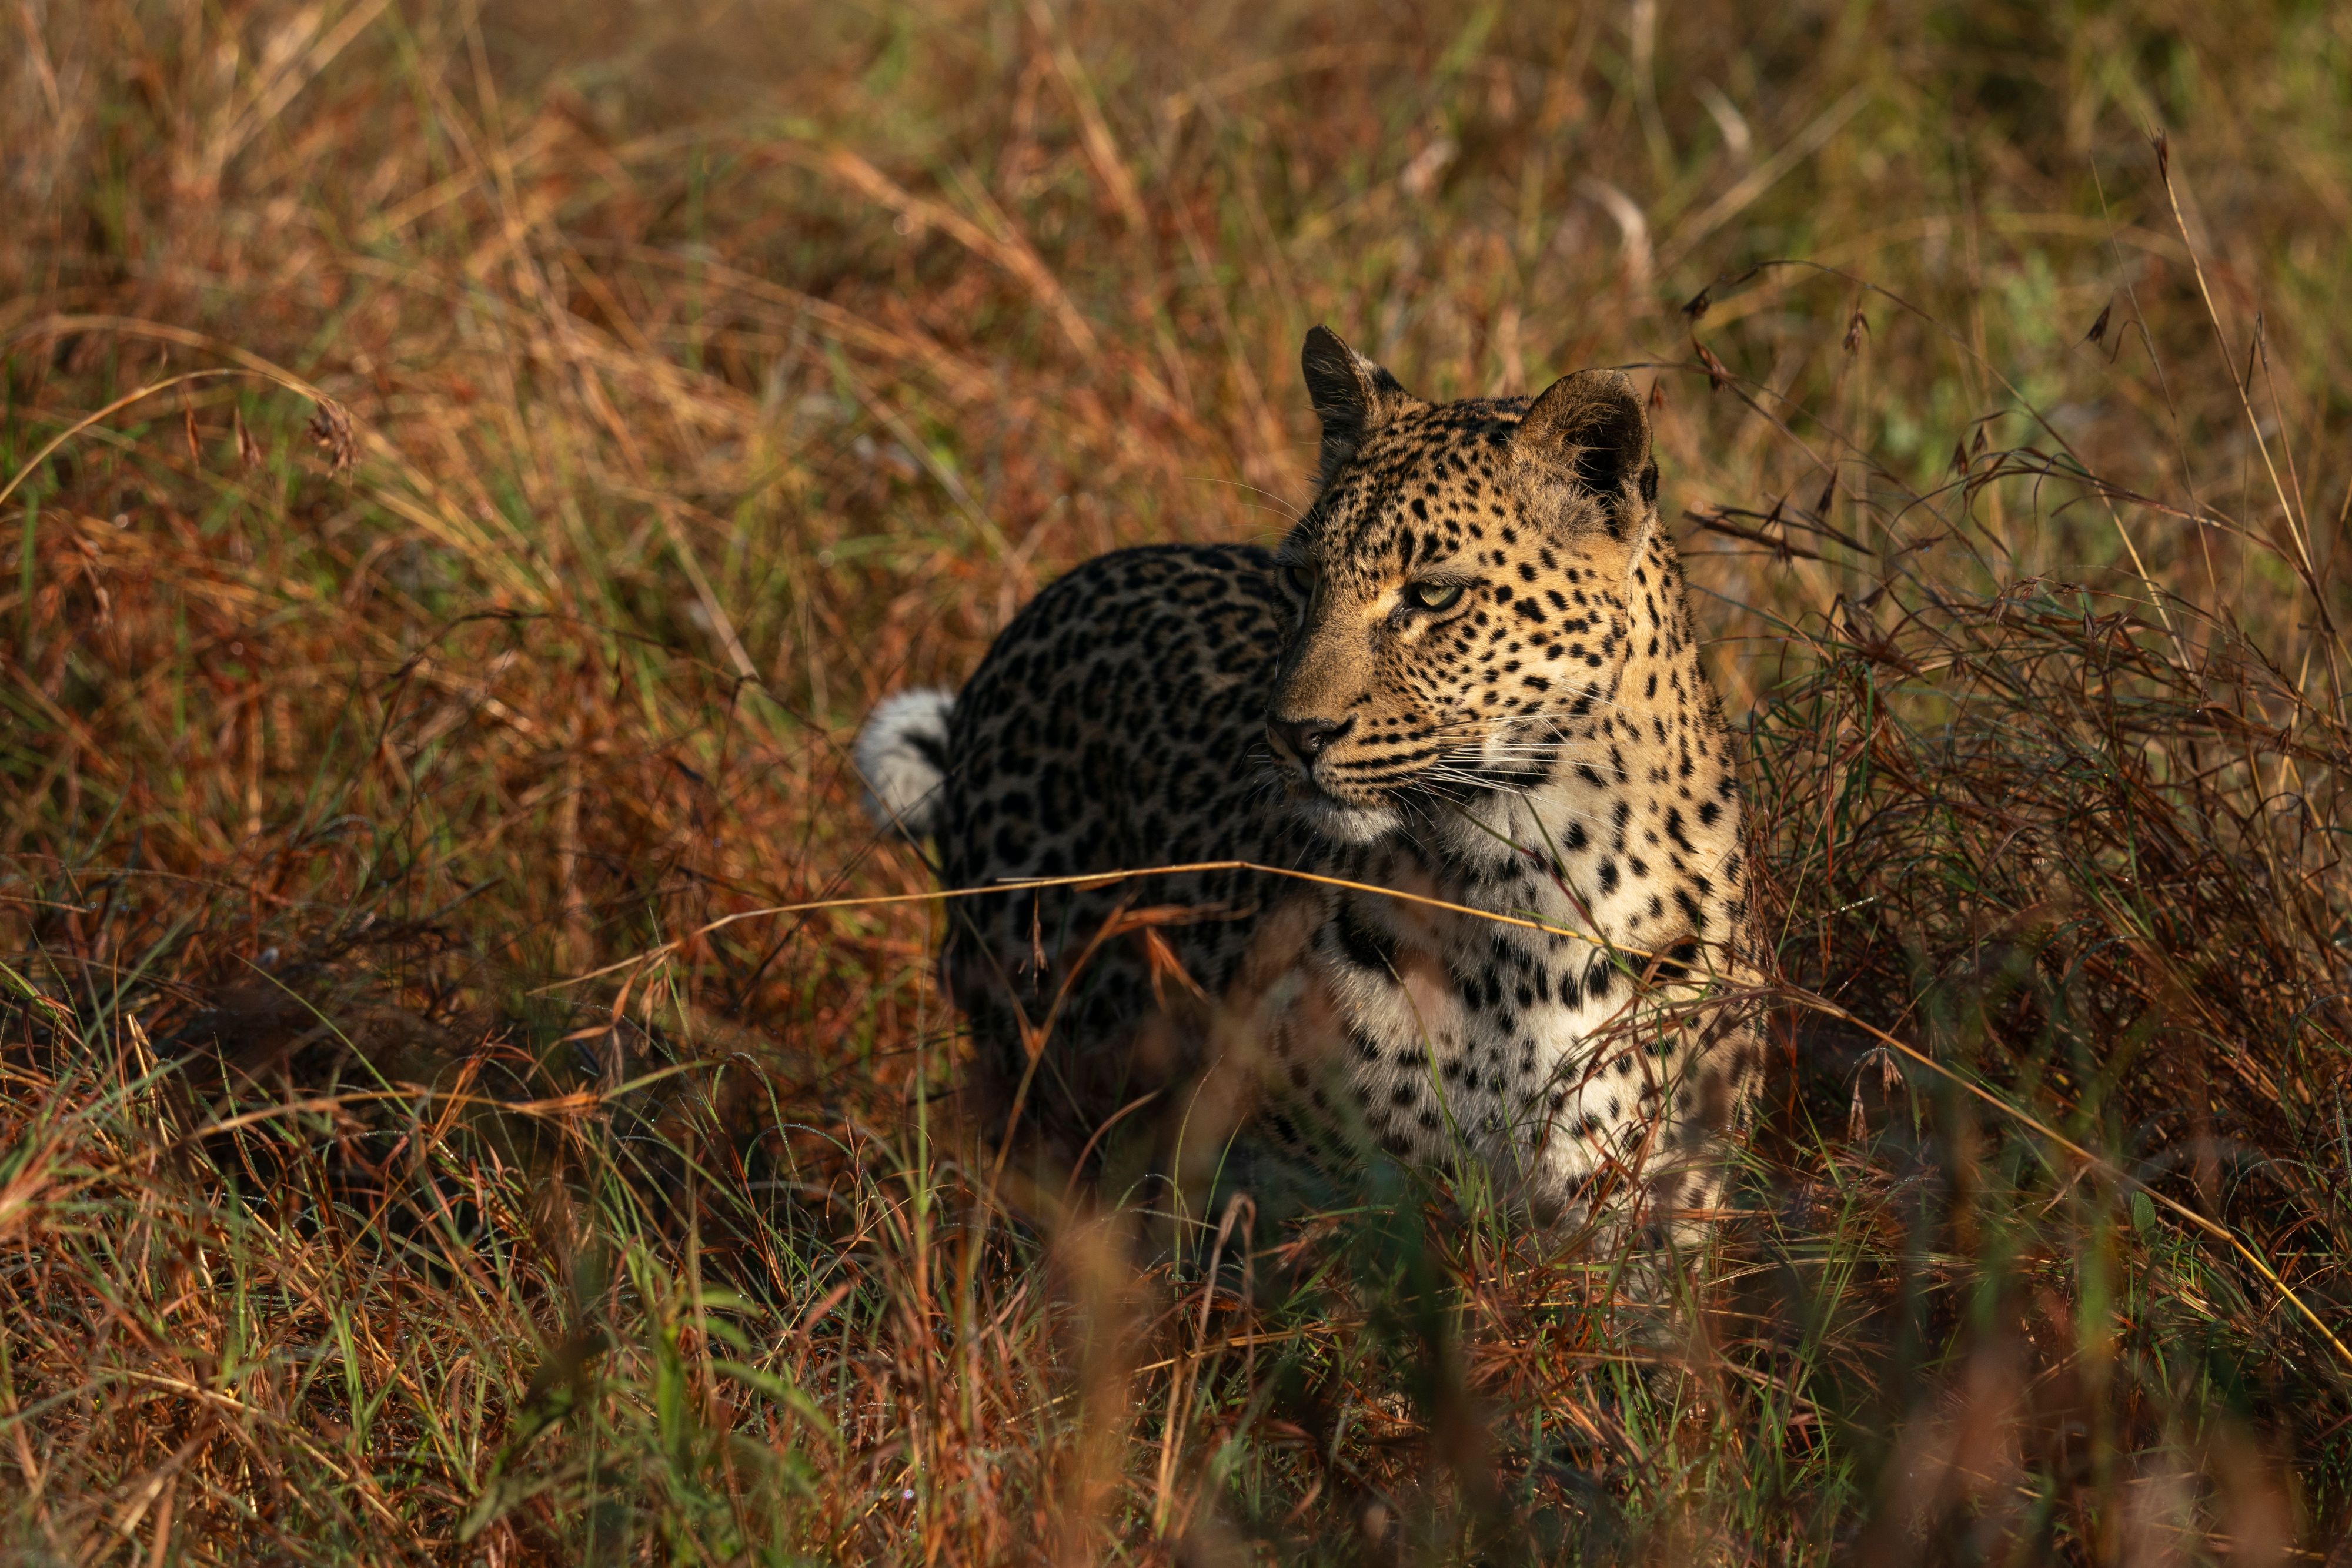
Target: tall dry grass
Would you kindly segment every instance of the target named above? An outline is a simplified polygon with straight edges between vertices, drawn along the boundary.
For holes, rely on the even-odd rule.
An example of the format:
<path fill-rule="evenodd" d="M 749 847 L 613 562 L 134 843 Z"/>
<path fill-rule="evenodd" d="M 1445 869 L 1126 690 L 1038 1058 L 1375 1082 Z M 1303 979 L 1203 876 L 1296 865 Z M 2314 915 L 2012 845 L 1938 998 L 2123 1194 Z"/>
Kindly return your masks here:
<path fill-rule="evenodd" d="M 27 1560 L 2334 1562 L 2352 1520 L 2346 1197 L 2344 695 L 2352 20 L 2326 6 L 1591 6 L 488 5 L 440 0 L 21 0 L 0 53 L 0 526 L 17 551 L 1 596 L 0 1449 L 12 1552 Z M 1146 538 L 1270 537 L 1303 499 L 1313 428 L 1291 365 L 1327 319 L 1430 396 L 1528 389 L 1585 363 L 1642 366 L 1728 707 L 1744 717 L 1781 988 L 1771 1110 L 1676 1354 L 1624 1324 L 1609 1270 L 1466 1197 L 1404 1183 L 1270 1238 L 1243 1225 L 1154 1254 L 1115 1202 L 1034 1224 L 1002 1213 L 946 1108 L 958 1043 L 926 977 L 937 908 L 894 904 L 712 923 L 751 909 L 923 890 L 927 872 L 864 828 L 841 747 L 867 704 L 900 683 L 956 679 L 1036 583 L 1087 554 Z"/>

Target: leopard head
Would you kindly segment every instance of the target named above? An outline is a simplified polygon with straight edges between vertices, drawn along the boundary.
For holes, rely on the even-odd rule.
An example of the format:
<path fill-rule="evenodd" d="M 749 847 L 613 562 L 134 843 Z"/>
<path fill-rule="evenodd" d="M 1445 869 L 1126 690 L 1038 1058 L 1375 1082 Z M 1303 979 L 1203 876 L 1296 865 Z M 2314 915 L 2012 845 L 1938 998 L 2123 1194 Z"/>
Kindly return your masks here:
<path fill-rule="evenodd" d="M 1322 428 L 1318 495 L 1276 558 L 1291 610 L 1267 721 L 1268 737 L 1302 810 L 1326 834 L 1365 842 L 1401 825 L 1412 807 L 1529 784 L 1574 750 L 1615 693 L 1633 641 L 1628 576 L 1654 528 L 1657 475 L 1644 402 L 1622 372 L 1591 370 L 1562 378 L 1536 398 L 1425 402 L 1319 325 L 1307 336 L 1302 368 Z"/>

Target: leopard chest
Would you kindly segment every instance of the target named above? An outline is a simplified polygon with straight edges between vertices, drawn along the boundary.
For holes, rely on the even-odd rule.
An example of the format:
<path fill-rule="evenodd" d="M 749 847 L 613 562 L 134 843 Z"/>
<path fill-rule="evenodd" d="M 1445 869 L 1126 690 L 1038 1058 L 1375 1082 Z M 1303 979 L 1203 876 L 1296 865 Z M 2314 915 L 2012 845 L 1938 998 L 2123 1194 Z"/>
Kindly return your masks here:
<path fill-rule="evenodd" d="M 1450 844 L 1392 844 L 1357 855 L 1338 873 L 1402 895 L 1333 894 L 1304 955 L 1297 1038 L 1313 1040 L 1328 1066 L 1323 1081 L 1345 1104 L 1319 1107 L 1408 1163 L 1481 1163 L 1503 1184 L 1562 1196 L 1605 1163 L 1643 1164 L 1661 1144 L 1682 1145 L 1710 1110 L 1685 1078 L 1709 1043 L 1705 994 L 1732 952 L 1743 916 L 1732 822 L 1718 816 L 1697 840 L 1675 828 L 1662 807 L 1654 836 L 1645 812 L 1617 810 L 1625 791 L 1570 780 L 1535 799 L 1550 824 L 1538 832 L 1502 810 Z M 1570 834 L 1559 823 L 1590 824 Z"/>
<path fill-rule="evenodd" d="M 1535 1176 L 1543 1186 L 1573 1182 L 1623 1145 L 1626 1129 L 1649 1124 L 1666 1091 L 1661 1053 L 1641 1048 L 1634 977 L 1624 957 L 1603 956 L 1588 937 L 1516 927 L 1391 899 L 1349 894 L 1337 901 L 1307 955 L 1311 993 L 1323 999 L 1332 1078 L 1349 1103 L 1339 1113 L 1394 1156 L 1414 1163 L 1444 1163 L 1469 1154 L 1508 1180 Z"/>

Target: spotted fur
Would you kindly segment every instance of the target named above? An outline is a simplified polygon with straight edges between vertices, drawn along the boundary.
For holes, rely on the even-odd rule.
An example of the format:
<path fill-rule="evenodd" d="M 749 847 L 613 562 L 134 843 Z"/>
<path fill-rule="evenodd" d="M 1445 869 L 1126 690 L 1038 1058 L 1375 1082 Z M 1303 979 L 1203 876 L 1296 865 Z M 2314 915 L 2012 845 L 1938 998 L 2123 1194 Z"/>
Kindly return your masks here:
<path fill-rule="evenodd" d="M 1342 1172 L 1371 1154 L 1479 1172 L 1545 1213 L 1704 1211 L 1717 1193 L 1725 1140 L 1742 1124 L 1761 1061 L 1747 989 L 1753 970 L 1749 901 L 1732 748 L 1699 656 L 1675 548 L 1658 523 L 1647 410 L 1624 376 L 1573 374 L 1537 397 L 1426 404 L 1319 327 L 1302 357 L 1323 434 L 1318 498 L 1279 547 L 1151 547 L 1099 557 L 1050 585 L 1002 633 L 948 714 L 945 775 L 931 821 L 949 886 L 1234 860 L 1316 874 L 1318 883 L 1232 868 L 982 895 L 956 902 L 941 967 L 999 1109 L 1076 1151 L 1121 1112 L 1146 1103 L 1200 1146 L 1240 1124 Z"/>

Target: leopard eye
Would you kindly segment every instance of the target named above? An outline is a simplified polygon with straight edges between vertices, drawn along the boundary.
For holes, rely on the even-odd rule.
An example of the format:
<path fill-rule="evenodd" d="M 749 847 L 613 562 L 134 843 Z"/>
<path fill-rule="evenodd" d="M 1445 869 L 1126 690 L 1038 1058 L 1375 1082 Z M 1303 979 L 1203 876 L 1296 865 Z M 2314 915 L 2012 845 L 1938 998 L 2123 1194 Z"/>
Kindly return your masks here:
<path fill-rule="evenodd" d="M 1463 585 L 1457 582 L 1452 583 L 1422 581 L 1408 584 L 1404 591 L 1406 601 L 1415 607 L 1425 611 L 1437 612 L 1449 608 L 1460 599 L 1464 591 Z"/>
<path fill-rule="evenodd" d="M 1311 597 L 1315 585 L 1315 577 L 1311 569 L 1304 564 L 1291 563 L 1283 568 L 1285 579 L 1292 589 L 1302 597 Z"/>

